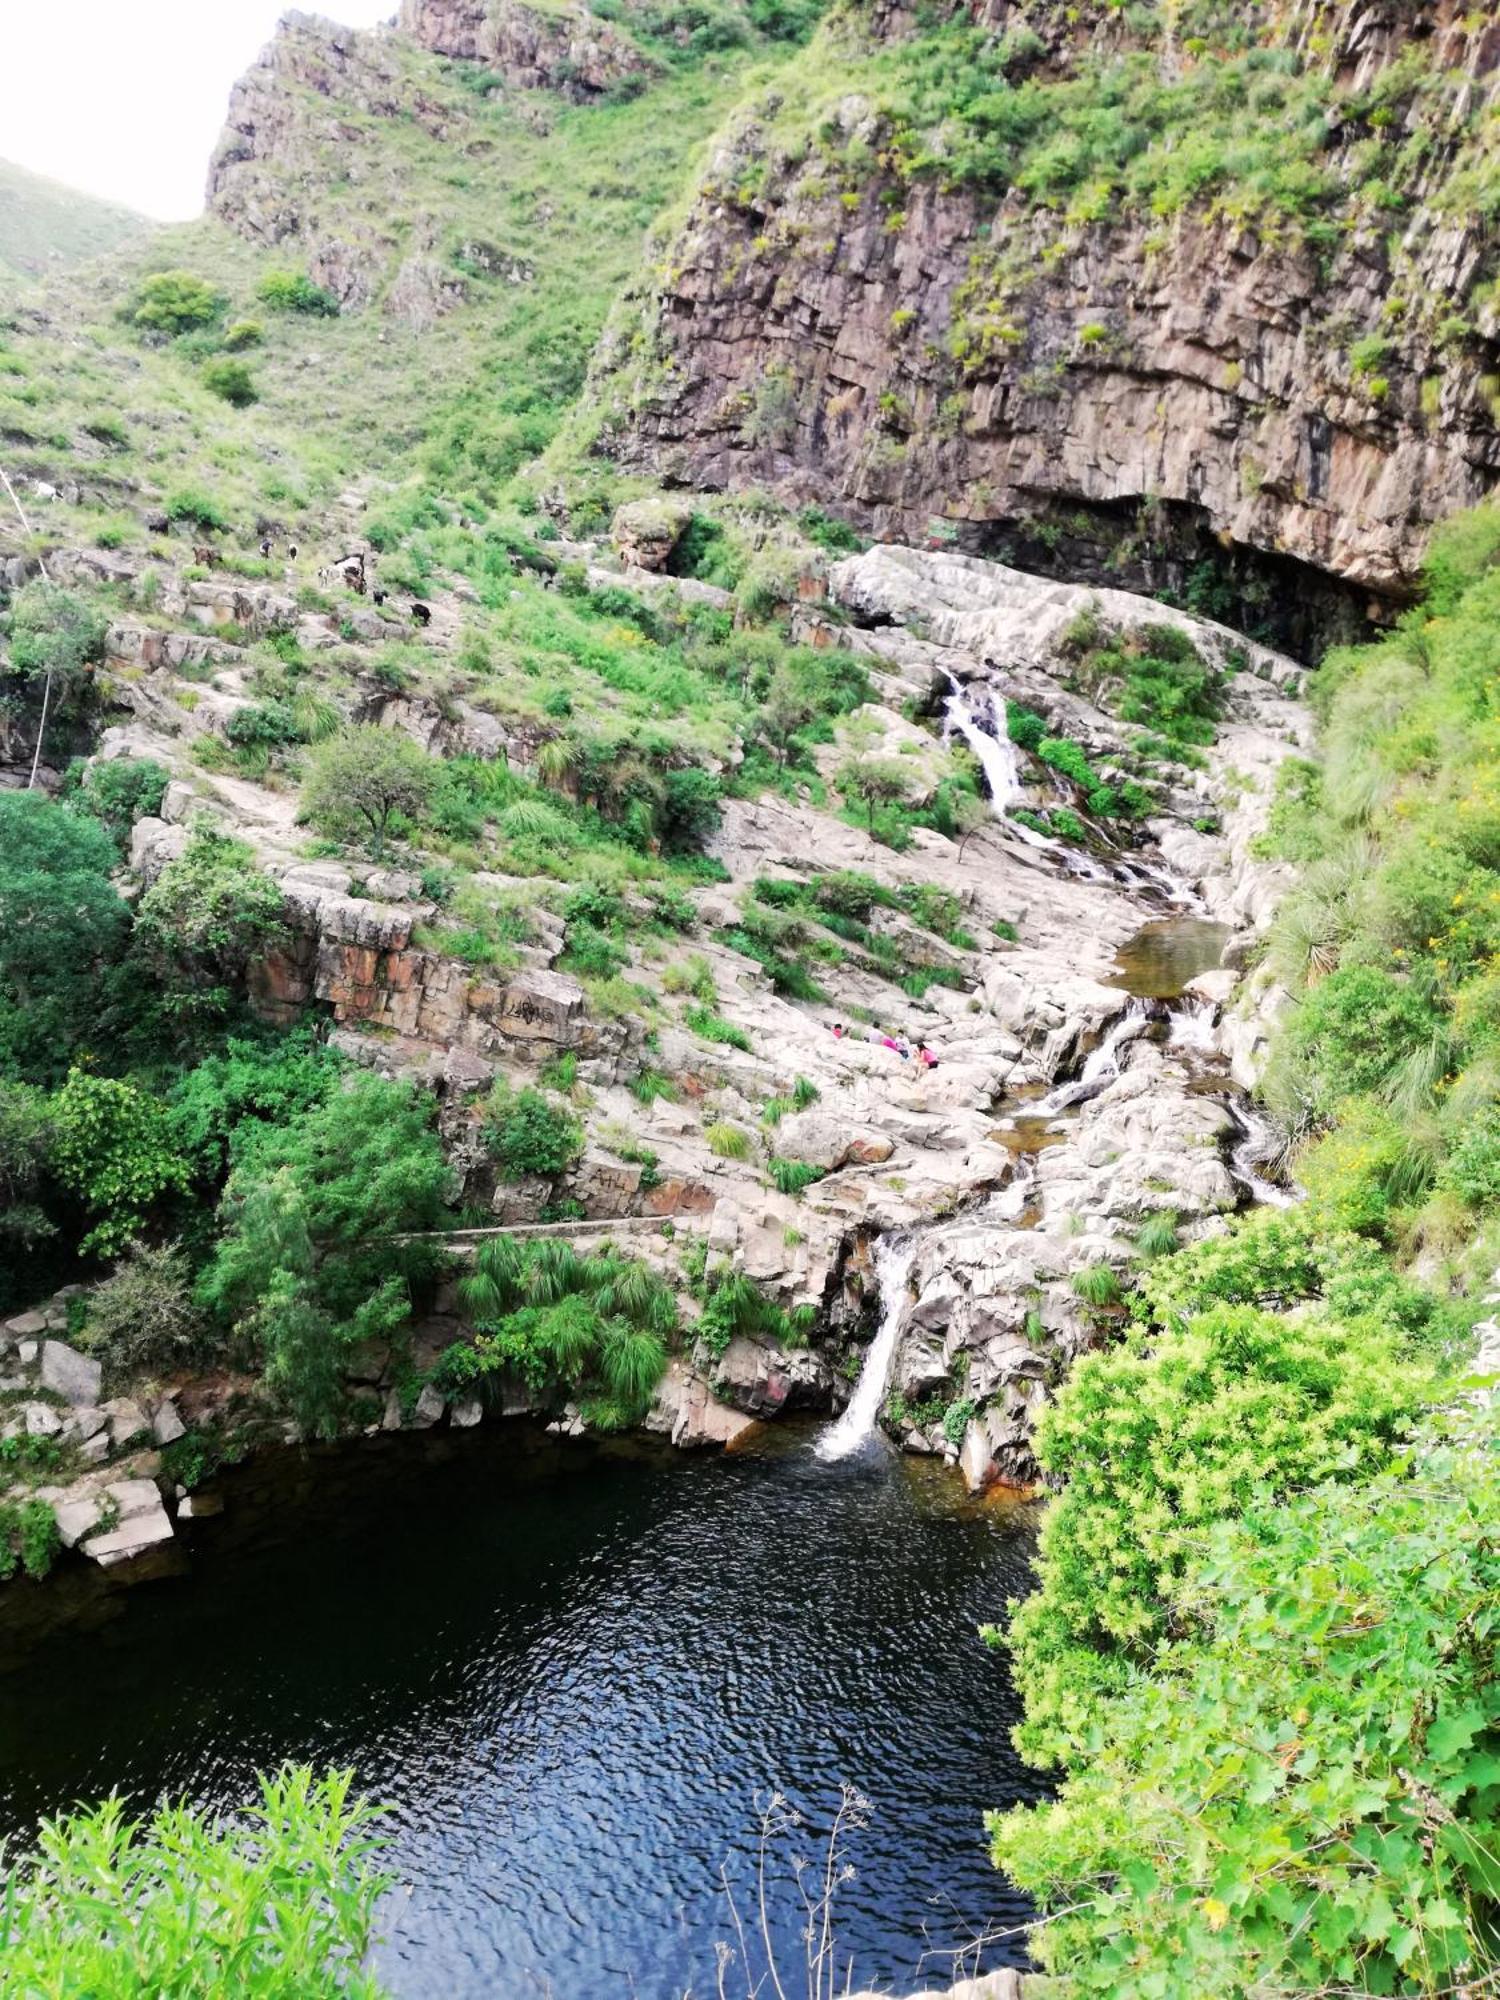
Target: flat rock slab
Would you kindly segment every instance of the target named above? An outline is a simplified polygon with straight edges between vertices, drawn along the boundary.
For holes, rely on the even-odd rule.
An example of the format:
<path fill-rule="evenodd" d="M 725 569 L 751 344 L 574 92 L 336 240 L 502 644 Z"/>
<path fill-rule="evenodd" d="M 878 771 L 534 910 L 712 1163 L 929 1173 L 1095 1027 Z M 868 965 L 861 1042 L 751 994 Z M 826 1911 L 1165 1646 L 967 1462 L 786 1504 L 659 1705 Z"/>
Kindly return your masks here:
<path fill-rule="evenodd" d="M 123 1562 L 174 1539 L 174 1530 L 154 1481 L 147 1479 L 131 1479 L 111 1482 L 104 1491 L 118 1510 L 117 1526 L 107 1533 L 92 1536 L 81 1542 L 82 1551 L 105 1568 Z"/>

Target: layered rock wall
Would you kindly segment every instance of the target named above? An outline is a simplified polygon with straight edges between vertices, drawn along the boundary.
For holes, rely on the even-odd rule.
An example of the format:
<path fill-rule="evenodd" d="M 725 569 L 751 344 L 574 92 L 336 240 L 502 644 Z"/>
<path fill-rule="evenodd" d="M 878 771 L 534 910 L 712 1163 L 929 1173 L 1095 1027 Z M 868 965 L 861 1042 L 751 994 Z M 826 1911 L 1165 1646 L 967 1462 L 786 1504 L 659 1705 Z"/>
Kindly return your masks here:
<path fill-rule="evenodd" d="M 1333 90 L 1323 166 L 1343 190 L 1326 229 L 1258 227 L 1187 208 L 1167 223 L 1122 209 L 1086 222 L 1026 198 L 900 169 L 887 121 L 852 61 L 849 86 L 814 130 L 787 137 L 770 99 L 722 147 L 660 272 L 602 360 L 601 394 L 619 428 L 613 447 L 681 482 L 713 487 L 771 483 L 797 501 L 831 501 L 884 537 L 920 541 L 935 534 L 989 552 L 999 531 L 1035 535 L 1021 551 L 1034 568 L 1050 546 L 1078 577 L 1103 555 L 1123 580 L 1156 584 L 1226 547 L 1315 567 L 1380 600 L 1410 590 L 1430 523 L 1490 492 L 1500 474 L 1500 320 L 1491 290 L 1496 248 L 1464 176 L 1478 173 L 1500 89 L 1500 29 L 1486 12 L 1463 14 L 1443 0 L 1352 8 L 1307 4 L 1249 9 L 1268 48 L 1327 72 Z M 1040 37 L 1029 74 L 1064 79 L 1126 34 L 1120 9 L 1023 8 L 992 0 L 983 18 Z M 1364 192 L 1373 142 L 1393 125 L 1421 160 L 1385 208 Z M 912 18 L 899 7 L 874 14 L 873 37 L 900 37 Z M 1163 75 L 1189 59 L 1169 34 L 1158 49 Z M 1152 572 L 1135 561 L 1142 548 L 1181 558 Z M 1383 341 L 1377 364 L 1358 366 L 1357 342 Z"/>

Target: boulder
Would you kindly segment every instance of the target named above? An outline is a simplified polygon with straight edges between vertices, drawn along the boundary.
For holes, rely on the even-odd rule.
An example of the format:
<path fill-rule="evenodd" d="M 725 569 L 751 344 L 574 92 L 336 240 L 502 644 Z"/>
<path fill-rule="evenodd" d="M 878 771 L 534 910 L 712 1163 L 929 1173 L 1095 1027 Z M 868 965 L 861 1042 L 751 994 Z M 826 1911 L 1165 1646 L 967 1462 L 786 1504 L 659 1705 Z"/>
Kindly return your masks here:
<path fill-rule="evenodd" d="M 151 1430 L 151 1425 L 141 1405 L 130 1398 L 120 1397 L 105 1402 L 102 1407 L 108 1418 L 110 1440 L 114 1450 L 121 1450 Z"/>
<path fill-rule="evenodd" d="M 154 1480 L 142 1478 L 113 1481 L 104 1488 L 107 1499 L 114 1502 L 117 1513 L 116 1527 L 104 1534 L 94 1534 L 81 1542 L 82 1551 L 102 1566 L 109 1567 L 134 1558 L 173 1539 L 173 1528 Z"/>
<path fill-rule="evenodd" d="M 28 1435 L 39 1437 L 56 1436 L 63 1430 L 63 1419 L 57 1410 L 50 1404 L 39 1402 L 25 1404 L 23 1413 L 25 1429 Z"/>
<path fill-rule="evenodd" d="M 450 1425 L 454 1428 L 470 1428 L 480 1424 L 483 1416 L 483 1404 L 478 1397 L 456 1400 L 451 1408 Z"/>
<path fill-rule="evenodd" d="M 152 1417 L 152 1434 L 157 1445 L 164 1446 L 172 1443 L 186 1435 L 187 1429 L 173 1401 L 168 1397 L 160 1403 Z"/>
<path fill-rule="evenodd" d="M 429 1382 L 422 1389 L 410 1419 L 410 1427 L 418 1429 L 430 1428 L 439 1422 L 446 1407 L 446 1402 L 440 1391 Z"/>
<path fill-rule="evenodd" d="M 102 1383 L 102 1365 L 60 1340 L 47 1339 L 42 1346 L 41 1377 L 42 1386 L 64 1397 L 70 1404 L 88 1406 L 97 1405 Z"/>
<path fill-rule="evenodd" d="M 692 510 L 685 504 L 653 497 L 623 504 L 617 509 L 611 524 L 610 534 L 612 545 L 622 561 L 630 566 L 653 572 L 662 570 L 670 559 L 689 522 Z"/>

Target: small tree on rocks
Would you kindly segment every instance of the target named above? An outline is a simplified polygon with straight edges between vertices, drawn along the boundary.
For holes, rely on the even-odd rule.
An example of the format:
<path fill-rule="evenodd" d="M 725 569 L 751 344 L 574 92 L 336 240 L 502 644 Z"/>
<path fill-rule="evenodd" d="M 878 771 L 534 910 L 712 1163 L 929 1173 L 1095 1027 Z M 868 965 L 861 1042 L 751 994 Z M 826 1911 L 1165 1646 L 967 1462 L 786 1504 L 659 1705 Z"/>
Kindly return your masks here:
<path fill-rule="evenodd" d="M 372 853 L 380 856 L 393 821 L 418 818 L 431 799 L 437 775 L 437 763 L 411 739 L 395 731 L 368 724 L 344 730 L 316 750 L 303 792 L 303 815 L 332 838 L 367 839 Z"/>

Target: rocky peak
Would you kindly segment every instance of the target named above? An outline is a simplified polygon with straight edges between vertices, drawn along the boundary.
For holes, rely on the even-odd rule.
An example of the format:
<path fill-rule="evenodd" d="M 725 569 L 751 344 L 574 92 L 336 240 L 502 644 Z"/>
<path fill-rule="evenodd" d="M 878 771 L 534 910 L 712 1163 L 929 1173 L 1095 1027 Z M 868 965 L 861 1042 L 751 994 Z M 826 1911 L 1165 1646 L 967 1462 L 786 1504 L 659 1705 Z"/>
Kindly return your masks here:
<path fill-rule="evenodd" d="M 488 66 L 519 87 L 552 89 L 577 100 L 598 95 L 626 77 L 648 73 L 653 66 L 626 36 L 577 1 L 560 7 L 527 5 L 521 0 L 423 0 L 403 0 L 398 19 L 399 31 L 435 54 Z"/>

